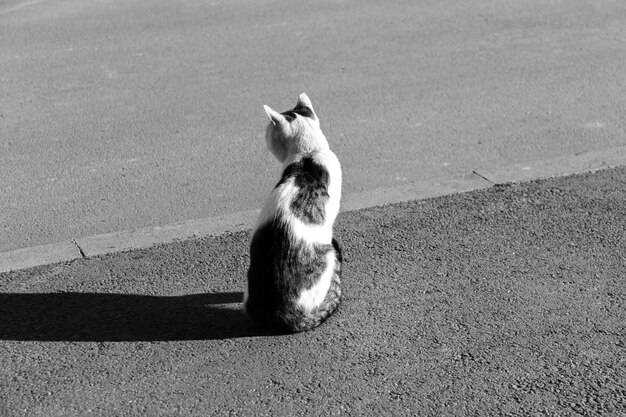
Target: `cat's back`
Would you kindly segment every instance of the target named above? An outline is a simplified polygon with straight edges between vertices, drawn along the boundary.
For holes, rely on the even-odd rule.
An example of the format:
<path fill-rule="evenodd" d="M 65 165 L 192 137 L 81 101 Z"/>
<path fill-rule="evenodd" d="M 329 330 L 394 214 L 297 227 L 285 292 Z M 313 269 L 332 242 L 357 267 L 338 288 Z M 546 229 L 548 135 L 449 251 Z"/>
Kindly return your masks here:
<path fill-rule="evenodd" d="M 299 221 L 309 225 L 328 225 L 332 226 L 339 208 L 339 201 L 341 193 L 341 171 L 338 160 L 332 151 L 327 150 L 298 155 L 285 162 L 280 181 L 276 185 L 276 197 L 279 201 L 278 208 L 279 214 L 286 219 L 293 217 Z"/>

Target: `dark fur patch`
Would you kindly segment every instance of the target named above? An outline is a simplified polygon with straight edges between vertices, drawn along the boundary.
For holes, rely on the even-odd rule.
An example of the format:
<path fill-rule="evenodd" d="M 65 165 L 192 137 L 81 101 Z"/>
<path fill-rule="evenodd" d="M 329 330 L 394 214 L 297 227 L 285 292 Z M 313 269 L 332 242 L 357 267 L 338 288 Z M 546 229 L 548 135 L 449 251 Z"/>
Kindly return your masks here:
<path fill-rule="evenodd" d="M 283 112 L 282 114 L 289 122 L 293 121 L 296 117 L 296 115 L 301 115 L 301 116 L 310 118 L 314 118 L 314 114 L 312 110 L 310 108 L 303 106 L 297 106 L 293 109 L 288 111 Z"/>
<path fill-rule="evenodd" d="M 290 208 L 294 215 L 304 222 L 311 224 L 320 224 L 324 222 L 325 218 L 325 206 L 329 197 L 328 191 L 329 173 L 323 165 L 316 163 L 312 157 L 306 156 L 299 161 L 291 164 L 286 167 L 277 186 L 285 183 L 288 179 L 293 177 L 298 191 L 291 204 Z"/>
<path fill-rule="evenodd" d="M 289 234 L 287 229 L 279 218 L 258 228 L 252 239 L 250 249 L 250 266 L 248 272 L 248 300 L 246 308 L 250 316 L 262 325 L 272 327 L 281 326 L 285 317 L 301 314 L 294 310 L 294 304 L 302 290 L 311 288 L 320 277 L 326 266 L 326 256 L 328 252 L 337 250 L 334 245 L 318 245 L 309 246 L 301 242 L 295 241 Z"/>
<path fill-rule="evenodd" d="M 343 262 L 343 256 L 341 248 L 338 242 L 335 238 L 332 238 L 332 245 L 336 253 L 339 264 L 342 264 Z"/>

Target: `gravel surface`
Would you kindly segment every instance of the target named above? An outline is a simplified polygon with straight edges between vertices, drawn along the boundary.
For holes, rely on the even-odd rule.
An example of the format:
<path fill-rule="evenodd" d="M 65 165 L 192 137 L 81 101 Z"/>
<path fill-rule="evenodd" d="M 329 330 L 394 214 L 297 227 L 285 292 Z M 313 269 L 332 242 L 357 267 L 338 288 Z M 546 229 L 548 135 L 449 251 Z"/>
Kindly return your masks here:
<path fill-rule="evenodd" d="M 254 328 L 239 311 L 247 262 L 248 232 L 182 242 L 0 275 L 0 415 L 337 415 L 625 415 L 626 406 L 626 167 L 568 177 L 495 187 L 485 190 L 340 214 L 336 230 L 344 249 L 344 302 L 338 313 L 314 332 L 294 335 L 268 335 Z"/>

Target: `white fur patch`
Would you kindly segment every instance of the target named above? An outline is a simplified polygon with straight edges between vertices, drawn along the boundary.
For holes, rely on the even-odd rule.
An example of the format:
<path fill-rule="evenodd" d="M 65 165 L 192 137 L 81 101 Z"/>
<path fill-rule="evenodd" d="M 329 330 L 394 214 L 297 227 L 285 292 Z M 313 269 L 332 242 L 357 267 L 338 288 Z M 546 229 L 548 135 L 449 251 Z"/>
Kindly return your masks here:
<path fill-rule="evenodd" d="M 289 221 L 290 229 L 296 239 L 302 240 L 309 244 L 330 244 L 332 240 L 332 223 L 326 222 L 321 225 L 309 224 L 303 222 L 290 214 Z"/>
<path fill-rule="evenodd" d="M 315 157 L 316 161 L 325 167 L 329 174 L 329 180 L 328 189 L 329 199 L 326 205 L 325 212 L 325 222 L 332 228 L 340 207 L 342 180 L 342 175 L 340 163 L 335 154 L 329 150 L 317 153 Z"/>
<path fill-rule="evenodd" d="M 335 254 L 333 250 L 327 253 L 327 264 L 325 269 L 320 276 L 317 282 L 310 288 L 301 292 L 296 303 L 300 307 L 306 311 L 309 312 L 319 306 L 324 300 L 330 287 L 335 267 Z"/>
<path fill-rule="evenodd" d="M 255 226 L 255 231 L 260 227 L 270 221 L 279 213 L 283 214 L 285 213 L 290 214 L 288 209 L 297 191 L 297 189 L 294 184 L 294 180 L 290 178 L 290 180 L 273 189 L 268 198 L 260 213 Z"/>

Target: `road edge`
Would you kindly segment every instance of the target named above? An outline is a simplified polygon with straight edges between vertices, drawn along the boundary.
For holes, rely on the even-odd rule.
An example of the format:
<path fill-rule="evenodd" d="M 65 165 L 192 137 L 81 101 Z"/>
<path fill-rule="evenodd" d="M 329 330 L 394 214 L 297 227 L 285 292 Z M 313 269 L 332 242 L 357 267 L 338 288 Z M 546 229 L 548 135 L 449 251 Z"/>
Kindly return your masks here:
<path fill-rule="evenodd" d="M 175 224 L 153 227 L 147 227 L 78 238 L 72 240 L 14 250 L 0 253 L 0 273 L 2 273 L 82 258 L 88 258 L 113 253 L 146 248 L 156 245 L 250 229 L 255 223 L 259 210 L 249 210 L 230 214 L 185 221 Z M 494 170 L 475 170 L 458 178 L 438 183 L 420 181 L 392 188 L 382 188 L 344 195 L 342 199 L 342 212 L 351 211 L 388 204 L 425 199 L 486 188 L 495 185 L 571 175 L 579 173 L 596 171 L 626 164 L 626 146 L 604 150 L 587 152 L 523 164 L 514 164 Z"/>

